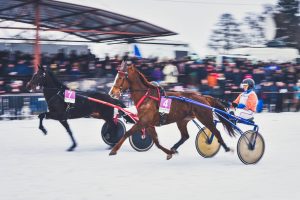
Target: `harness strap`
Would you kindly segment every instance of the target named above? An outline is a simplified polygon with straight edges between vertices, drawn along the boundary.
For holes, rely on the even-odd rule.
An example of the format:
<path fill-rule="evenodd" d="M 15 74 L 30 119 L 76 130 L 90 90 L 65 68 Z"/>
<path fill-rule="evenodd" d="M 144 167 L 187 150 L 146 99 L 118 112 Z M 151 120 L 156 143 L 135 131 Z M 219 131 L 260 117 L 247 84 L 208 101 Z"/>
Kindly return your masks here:
<path fill-rule="evenodd" d="M 146 93 L 144 95 L 139 101 L 136 106 L 137 109 L 140 107 L 143 102 L 147 97 L 149 93 L 149 88 Z"/>
<path fill-rule="evenodd" d="M 158 87 L 157 89 L 158 97 L 153 96 L 149 95 L 150 91 L 150 89 L 147 90 L 147 91 L 143 96 L 138 102 L 136 105 L 137 110 L 138 109 L 147 97 L 148 97 L 156 101 L 160 101 L 160 97 L 161 99 Z"/>

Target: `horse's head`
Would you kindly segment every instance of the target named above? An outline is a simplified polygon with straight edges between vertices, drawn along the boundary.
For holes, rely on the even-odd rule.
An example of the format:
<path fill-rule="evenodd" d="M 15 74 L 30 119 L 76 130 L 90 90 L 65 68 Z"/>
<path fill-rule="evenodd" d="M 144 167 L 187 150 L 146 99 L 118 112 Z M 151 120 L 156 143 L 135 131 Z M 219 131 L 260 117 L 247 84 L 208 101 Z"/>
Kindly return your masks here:
<path fill-rule="evenodd" d="M 123 61 L 121 65 L 120 69 L 117 74 L 115 78 L 114 83 L 110 91 L 109 90 L 109 94 L 111 97 L 119 99 L 121 95 L 124 91 L 128 90 L 130 86 L 130 79 L 133 75 L 133 73 L 135 69 L 132 65 L 128 66 L 127 65 L 126 61 Z"/>
<path fill-rule="evenodd" d="M 39 89 L 39 87 L 44 86 L 46 82 L 46 73 L 47 73 L 45 69 L 43 67 L 39 66 L 38 69 L 38 71 L 32 76 L 31 80 L 27 83 L 26 88 L 31 91 L 35 91 Z"/>

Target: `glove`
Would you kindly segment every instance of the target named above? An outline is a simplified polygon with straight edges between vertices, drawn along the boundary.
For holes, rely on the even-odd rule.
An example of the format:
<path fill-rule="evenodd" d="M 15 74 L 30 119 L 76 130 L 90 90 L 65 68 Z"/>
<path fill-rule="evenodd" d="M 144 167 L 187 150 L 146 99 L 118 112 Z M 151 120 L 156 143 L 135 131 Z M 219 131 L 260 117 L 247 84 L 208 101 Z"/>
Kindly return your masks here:
<path fill-rule="evenodd" d="M 232 102 L 232 105 L 235 109 L 238 105 L 238 104 L 234 102 Z"/>
<path fill-rule="evenodd" d="M 244 104 L 238 104 L 237 107 L 238 108 L 242 109 L 246 107 Z"/>

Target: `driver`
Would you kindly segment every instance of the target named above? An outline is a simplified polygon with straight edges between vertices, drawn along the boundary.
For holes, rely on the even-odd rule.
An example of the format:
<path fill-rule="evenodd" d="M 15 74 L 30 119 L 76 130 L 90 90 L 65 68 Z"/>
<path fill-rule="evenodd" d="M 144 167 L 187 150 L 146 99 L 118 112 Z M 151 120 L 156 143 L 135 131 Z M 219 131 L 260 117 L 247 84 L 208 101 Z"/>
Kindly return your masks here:
<path fill-rule="evenodd" d="M 237 109 L 236 110 L 235 115 L 245 119 L 253 119 L 254 113 L 256 112 L 256 108 L 258 101 L 258 99 L 256 93 L 254 92 L 254 88 L 255 84 L 254 80 L 250 78 L 247 78 L 242 81 L 241 86 L 243 88 L 244 92 L 243 92 L 233 101 L 232 106 Z"/>

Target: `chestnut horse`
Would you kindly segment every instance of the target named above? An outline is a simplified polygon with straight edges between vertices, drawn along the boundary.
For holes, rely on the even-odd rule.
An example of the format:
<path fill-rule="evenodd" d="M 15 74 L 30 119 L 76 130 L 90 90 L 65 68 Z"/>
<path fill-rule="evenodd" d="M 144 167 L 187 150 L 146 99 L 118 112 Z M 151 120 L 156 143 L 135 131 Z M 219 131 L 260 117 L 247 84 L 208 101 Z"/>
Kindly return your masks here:
<path fill-rule="evenodd" d="M 157 147 L 167 154 L 167 159 L 172 158 L 172 155 L 177 152 L 178 147 L 184 143 L 189 137 L 187 126 L 188 122 L 196 117 L 199 121 L 211 131 L 216 137 L 225 150 L 227 152 L 231 150 L 224 142 L 214 123 L 213 114 L 211 110 L 203 107 L 198 106 L 185 102 L 173 99 L 172 102 L 170 112 L 164 116 L 163 124 L 161 124 L 162 120 L 159 111 L 160 96 L 159 87 L 155 86 L 148 82 L 144 75 L 140 72 L 132 65 L 128 67 L 123 62 L 120 70 L 115 78 L 115 81 L 109 93 L 113 97 L 118 99 L 124 91 L 129 90 L 133 101 L 137 108 L 139 121 L 129 130 L 125 134 L 121 139 L 114 147 L 111 151 L 109 155 L 115 155 L 125 140 L 131 135 L 136 132 L 146 129 L 146 132 L 151 135 L 152 138 Z M 155 126 L 159 126 L 168 124 L 176 122 L 181 134 L 181 139 L 169 150 L 160 145 L 155 128 Z M 225 106 L 220 101 L 209 96 L 203 96 L 194 92 L 177 92 L 166 92 L 166 96 L 183 96 L 195 100 L 199 102 L 225 111 Z M 229 122 L 220 117 L 219 119 L 222 123 L 230 136 L 234 136 L 234 132 Z M 229 117 L 225 116 L 223 117 L 227 118 Z"/>

